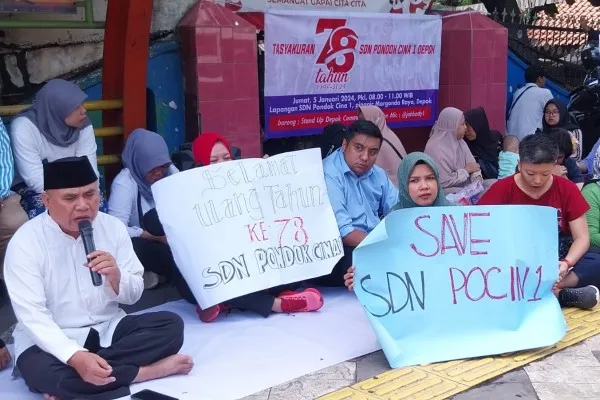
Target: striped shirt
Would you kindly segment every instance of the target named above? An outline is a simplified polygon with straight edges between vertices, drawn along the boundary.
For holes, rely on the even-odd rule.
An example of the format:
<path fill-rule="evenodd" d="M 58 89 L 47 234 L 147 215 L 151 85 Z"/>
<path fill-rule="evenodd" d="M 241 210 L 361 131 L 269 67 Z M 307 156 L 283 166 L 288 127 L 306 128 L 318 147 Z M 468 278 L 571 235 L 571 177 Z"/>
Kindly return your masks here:
<path fill-rule="evenodd" d="M 13 158 L 9 135 L 6 128 L 1 119 L 0 120 L 0 199 L 4 199 L 11 194 L 11 189 L 10 191 L 14 176 L 14 167 Z"/>

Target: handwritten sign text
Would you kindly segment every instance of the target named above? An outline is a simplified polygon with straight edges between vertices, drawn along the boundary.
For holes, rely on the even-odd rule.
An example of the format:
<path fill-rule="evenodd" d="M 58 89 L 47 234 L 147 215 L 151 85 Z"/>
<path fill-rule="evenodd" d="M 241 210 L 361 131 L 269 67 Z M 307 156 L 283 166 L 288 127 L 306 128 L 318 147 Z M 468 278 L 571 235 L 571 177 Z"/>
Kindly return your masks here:
<path fill-rule="evenodd" d="M 236 160 L 178 173 L 160 181 L 152 187 L 159 215 L 178 266 L 200 305 L 206 307 L 245 294 L 287 283 L 299 281 L 329 273 L 343 253 L 343 247 L 333 212 L 327 196 L 319 150 L 312 149 L 282 154 L 266 159 Z"/>
<path fill-rule="evenodd" d="M 396 211 L 388 216 L 353 253 L 356 268 L 355 290 L 369 317 L 392 367 L 487 355 L 550 345 L 561 339 L 566 330 L 560 309 L 551 289 L 558 276 L 557 228 L 555 222 L 555 210 L 544 207 L 520 206 L 495 207 L 430 207 Z M 539 331 L 539 326 L 546 327 L 544 332 Z"/>

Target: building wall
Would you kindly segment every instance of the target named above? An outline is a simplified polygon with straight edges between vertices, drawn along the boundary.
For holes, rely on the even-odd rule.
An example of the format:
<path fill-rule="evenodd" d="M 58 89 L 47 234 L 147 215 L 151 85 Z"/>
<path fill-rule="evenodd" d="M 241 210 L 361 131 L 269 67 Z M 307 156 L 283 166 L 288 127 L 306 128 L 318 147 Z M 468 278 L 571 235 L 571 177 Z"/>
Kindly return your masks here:
<path fill-rule="evenodd" d="M 0 35 L 0 104 L 17 103 L 37 90 L 40 84 L 50 79 L 68 74 L 76 75 L 78 71 L 83 71 L 86 67 L 101 61 L 103 48 L 103 30 L 61 29 L 4 29 Z M 198 0 L 154 0 L 151 32 L 155 33 L 172 31 L 189 7 Z M 93 0 L 95 20 L 105 21 L 107 0 Z M 78 15 L 55 17 L 51 19 L 72 20 L 83 20 L 83 8 Z M 20 14 L 10 17 L 14 19 L 32 19 L 27 15 Z"/>

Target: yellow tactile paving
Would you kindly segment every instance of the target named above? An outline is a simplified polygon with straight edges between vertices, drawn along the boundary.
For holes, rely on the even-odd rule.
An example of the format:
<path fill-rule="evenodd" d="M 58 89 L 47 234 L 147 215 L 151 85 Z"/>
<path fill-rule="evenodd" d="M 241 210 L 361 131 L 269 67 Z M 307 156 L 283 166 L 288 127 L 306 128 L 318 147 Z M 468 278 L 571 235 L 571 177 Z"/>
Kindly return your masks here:
<path fill-rule="evenodd" d="M 513 359 L 506 357 L 485 357 L 487 358 L 464 360 L 434 364 L 424 367 L 420 367 L 447 380 L 451 380 L 458 383 L 471 387 L 500 375 L 516 368 L 519 366 Z"/>
<path fill-rule="evenodd" d="M 350 387 L 345 388 L 329 394 L 320 399 L 333 400 L 377 400 L 377 398 L 367 395 L 356 390 Z"/>
<path fill-rule="evenodd" d="M 389 371 L 344 389 L 328 394 L 319 400 L 438 400 L 446 399 L 459 393 L 465 391 L 514 369 L 518 368 L 545 357 L 560 350 L 578 343 L 590 337 L 600 334 L 600 306 L 590 311 L 571 309 L 563 310 L 568 329 L 564 338 L 555 345 L 544 348 L 521 352 L 510 353 L 497 356 L 465 360 L 460 360 L 415 367 L 408 367 Z"/>
<path fill-rule="evenodd" d="M 434 400 L 443 399 L 465 390 L 469 387 L 444 378 L 419 368 L 401 368 L 403 369 L 392 370 L 355 385 L 352 388 L 375 397 L 377 399 L 395 400 L 412 399 L 429 399 Z"/>
<path fill-rule="evenodd" d="M 566 317 L 567 322 L 573 321 L 589 323 L 595 325 L 600 326 L 600 307 L 598 307 L 593 310 L 589 311 L 585 311 L 576 309 L 569 309 L 564 311 L 565 319 Z"/>

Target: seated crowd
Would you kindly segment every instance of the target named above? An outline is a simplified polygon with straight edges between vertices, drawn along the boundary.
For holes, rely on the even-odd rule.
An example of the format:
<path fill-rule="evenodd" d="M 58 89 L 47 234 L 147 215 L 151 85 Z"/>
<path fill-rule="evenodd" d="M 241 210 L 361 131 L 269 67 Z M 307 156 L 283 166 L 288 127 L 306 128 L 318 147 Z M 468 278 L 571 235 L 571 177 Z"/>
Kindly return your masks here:
<path fill-rule="evenodd" d="M 235 298 L 202 310 L 179 270 L 156 211 L 151 185 L 179 171 L 171 160 L 166 141 L 157 133 L 138 128 L 128 136 L 121 156 L 123 168 L 112 183 L 111 194 L 105 207 L 99 184 L 94 132 L 83 105 L 85 95 L 75 84 L 53 79 L 40 90 L 32 107 L 19 114 L 11 123 L 10 136 L 0 120 L 0 194 L 2 200 L 0 254 L 6 285 L 18 322 L 15 332 L 15 373 L 21 374 L 30 390 L 51 399 L 86 397 L 92 399 L 126 396 L 129 384 L 176 374 L 187 374 L 194 367 L 192 358 L 178 353 L 183 343 L 183 322 L 179 316 L 166 311 L 127 316 L 118 305 L 138 302 L 144 289 L 155 287 L 162 280 L 172 283 L 182 297 L 194 306 L 202 322 L 211 322 L 230 309 L 248 310 L 268 318 L 271 313 L 313 312 L 325 305 L 317 286 L 353 287 L 352 252 L 389 212 L 403 208 L 457 206 L 445 198 L 475 182 L 485 190 L 478 205 L 540 205 L 556 208 L 559 231 L 558 278 L 553 290 L 561 306 L 588 309 L 598 304 L 600 279 L 600 153 L 581 163 L 580 140 L 564 116 L 564 106 L 557 100 L 545 100 L 538 121 L 527 134 L 505 136 L 491 129 L 484 108 L 461 111 L 455 108 L 444 108 L 432 129 L 425 151 L 407 154 L 397 135 L 387 126 L 384 112 L 376 106 L 359 107 L 354 124 L 326 126 L 322 147 L 324 179 L 344 248 L 344 255 L 328 275 Z M 234 158 L 228 139 L 216 133 L 201 133 L 191 146 L 195 167 L 230 161 Z M 92 221 L 98 250 L 86 255 L 78 226 L 82 220 Z M 103 276 L 102 290 L 93 290 L 90 270 Z M 11 362 L 6 348 L 0 340 L 0 369 Z M 522 120 L 526 115 L 513 104 L 511 110 Z M 593 177 L 583 186 L 585 174 Z"/>

